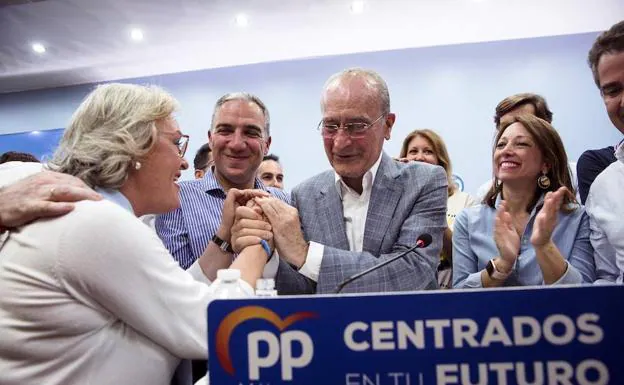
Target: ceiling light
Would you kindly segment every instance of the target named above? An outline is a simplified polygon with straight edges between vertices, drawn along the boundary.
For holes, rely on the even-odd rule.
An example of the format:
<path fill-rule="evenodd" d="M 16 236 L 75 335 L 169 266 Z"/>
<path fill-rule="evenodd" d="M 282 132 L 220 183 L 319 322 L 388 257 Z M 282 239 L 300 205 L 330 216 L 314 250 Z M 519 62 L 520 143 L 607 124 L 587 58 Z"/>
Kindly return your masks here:
<path fill-rule="evenodd" d="M 33 43 L 32 46 L 31 45 L 33 51 L 39 54 L 42 54 L 46 52 L 46 49 L 44 45 L 40 43 Z"/>
<path fill-rule="evenodd" d="M 354 0 L 356 1 L 352 1 L 350 8 L 353 13 L 358 14 L 363 12 L 364 10 L 364 1 L 360 0 Z"/>
<path fill-rule="evenodd" d="M 244 14 L 238 14 L 235 19 L 237 25 L 241 27 L 245 27 L 247 26 L 249 22 L 248 17 Z"/>
<path fill-rule="evenodd" d="M 40 134 L 41 132 L 37 130 L 33 131 L 30 132 L 31 135 L 35 135 L 35 136 Z"/>
<path fill-rule="evenodd" d="M 142 41 L 144 37 L 142 30 L 138 28 L 134 28 L 130 30 L 130 35 L 133 41 Z"/>

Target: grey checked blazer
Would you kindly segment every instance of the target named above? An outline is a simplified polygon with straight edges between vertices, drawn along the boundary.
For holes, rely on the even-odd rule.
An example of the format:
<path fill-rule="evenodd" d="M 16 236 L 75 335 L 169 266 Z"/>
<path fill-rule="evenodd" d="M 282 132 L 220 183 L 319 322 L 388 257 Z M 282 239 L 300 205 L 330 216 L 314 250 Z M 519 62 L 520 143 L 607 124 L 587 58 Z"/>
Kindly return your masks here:
<path fill-rule="evenodd" d="M 430 246 L 419 251 L 420 255 L 413 252 L 398 260 L 347 285 L 342 292 L 372 292 L 405 291 L 437 288 L 436 269 L 441 251 L 443 231 L 446 227 L 447 191 L 447 180 L 445 172 L 441 167 L 418 162 L 406 164 L 395 161 L 384 153 L 374 181 L 366 220 L 363 247 L 363 252 L 350 252 L 344 224 L 342 202 L 335 183 L 334 170 L 327 171 L 304 182 L 295 188 L 292 193 L 293 205 L 298 209 L 305 240 L 324 244 L 324 253 L 317 284 L 298 273 L 282 260 L 276 279 L 276 285 L 280 294 L 298 294 L 333 293 L 341 282 L 351 276 L 411 248 L 420 234 L 429 233 L 434 238 Z"/>

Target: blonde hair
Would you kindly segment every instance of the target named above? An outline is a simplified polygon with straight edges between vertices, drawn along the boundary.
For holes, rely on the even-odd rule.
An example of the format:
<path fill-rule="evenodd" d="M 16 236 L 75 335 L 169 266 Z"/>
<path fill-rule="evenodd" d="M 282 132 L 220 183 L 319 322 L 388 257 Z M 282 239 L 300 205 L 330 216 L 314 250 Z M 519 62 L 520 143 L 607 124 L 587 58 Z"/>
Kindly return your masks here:
<path fill-rule="evenodd" d="M 118 189 L 124 184 L 128 176 L 128 168 L 146 155 L 157 141 L 158 132 L 155 121 L 170 117 L 177 107 L 177 101 L 160 87 L 113 83 L 97 86 L 84 100 L 75 112 L 50 163 L 50 167 L 54 170 L 76 176 L 92 187 L 97 187 Z"/>
<path fill-rule="evenodd" d="M 452 177 L 452 167 L 446 146 L 442 138 L 435 132 L 429 129 L 419 129 L 413 131 L 404 139 L 400 154 L 400 158 L 404 158 L 407 156 L 409 144 L 415 137 L 420 136 L 426 139 L 430 143 L 435 154 L 438 159 L 438 164 L 446 171 L 448 183 L 448 196 L 452 196 L 456 190 Z"/>

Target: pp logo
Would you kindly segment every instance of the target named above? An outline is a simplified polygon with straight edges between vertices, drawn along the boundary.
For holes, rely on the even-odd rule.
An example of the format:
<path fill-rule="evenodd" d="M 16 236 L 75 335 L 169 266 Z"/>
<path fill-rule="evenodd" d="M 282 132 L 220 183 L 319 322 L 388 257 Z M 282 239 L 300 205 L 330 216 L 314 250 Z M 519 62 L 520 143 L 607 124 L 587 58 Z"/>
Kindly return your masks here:
<path fill-rule="evenodd" d="M 299 321 L 310 318 L 318 318 L 317 313 L 307 312 L 298 312 L 290 315 L 283 319 L 271 310 L 258 306 L 247 306 L 234 311 L 222 320 L 216 332 L 216 346 L 217 358 L 222 368 L 231 376 L 235 376 L 235 372 L 230 355 L 229 342 L 231 335 L 236 327 L 247 320 L 256 319 L 266 320 L 277 328 L 281 332 L 279 336 L 270 331 L 263 330 L 249 333 L 247 337 L 248 365 L 249 381 L 256 381 L 260 380 L 260 373 L 262 368 L 269 368 L 277 365 L 281 357 L 281 380 L 292 381 L 294 369 L 306 367 L 312 360 L 314 353 L 314 346 L 312 340 L 308 334 L 299 330 L 291 330 L 285 331 L 288 327 Z M 296 343 L 300 346 L 300 354 L 294 357 L 293 352 Z M 262 343 L 267 344 L 266 354 L 262 355 L 260 347 Z"/>

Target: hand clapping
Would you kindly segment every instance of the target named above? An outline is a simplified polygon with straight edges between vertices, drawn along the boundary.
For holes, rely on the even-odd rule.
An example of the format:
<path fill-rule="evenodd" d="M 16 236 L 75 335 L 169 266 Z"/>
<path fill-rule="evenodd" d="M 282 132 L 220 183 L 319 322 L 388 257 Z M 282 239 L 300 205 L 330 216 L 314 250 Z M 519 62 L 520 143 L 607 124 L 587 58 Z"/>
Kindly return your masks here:
<path fill-rule="evenodd" d="M 505 201 L 502 201 L 497 209 L 494 226 L 494 239 L 502 261 L 506 264 L 501 269 L 503 270 L 510 270 L 515 262 L 520 249 L 520 237 L 515 228 L 512 218 Z"/>
<path fill-rule="evenodd" d="M 563 198 L 571 192 L 565 187 L 560 187 L 556 192 L 548 192 L 545 196 L 543 205 L 540 211 L 536 216 L 530 241 L 532 245 L 536 248 L 543 246 L 549 243 L 551 240 L 552 233 L 557 223 L 557 215 L 563 202 Z"/>

